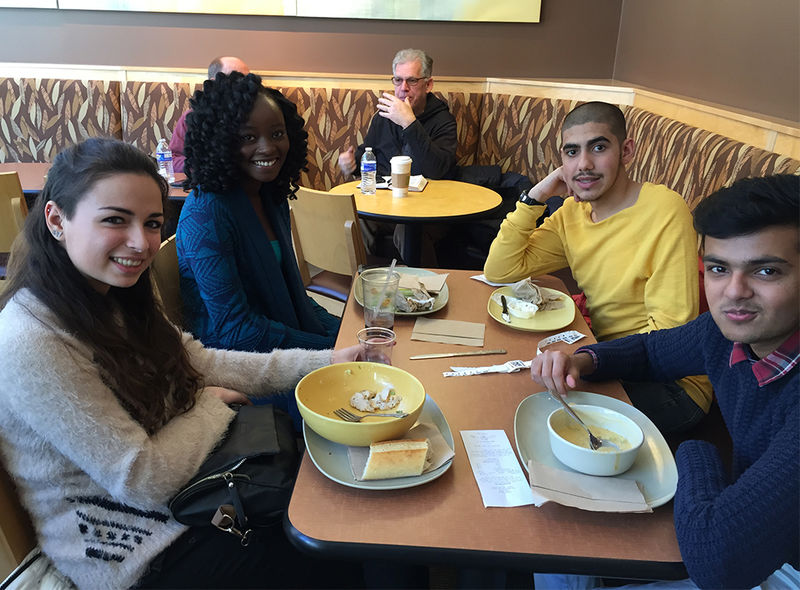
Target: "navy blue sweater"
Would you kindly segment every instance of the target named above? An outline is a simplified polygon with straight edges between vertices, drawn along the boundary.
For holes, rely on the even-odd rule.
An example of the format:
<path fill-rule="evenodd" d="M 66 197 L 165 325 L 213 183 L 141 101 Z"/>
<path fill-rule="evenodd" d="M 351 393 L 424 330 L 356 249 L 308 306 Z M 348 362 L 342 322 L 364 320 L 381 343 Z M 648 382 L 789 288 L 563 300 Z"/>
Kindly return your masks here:
<path fill-rule="evenodd" d="M 597 355 L 598 365 L 590 380 L 618 378 L 640 381 L 672 381 L 687 375 L 708 374 L 733 443 L 732 473 L 726 473 L 716 448 L 706 441 L 689 440 L 679 446 L 676 456 L 679 478 L 674 503 L 675 528 L 681 553 L 691 579 L 702 588 L 750 588 L 757 585 L 785 563 L 800 568 L 800 380 L 797 366 L 781 378 L 760 388 L 748 361 L 729 366 L 732 345 L 721 333 L 708 312 L 686 325 L 589 346 Z"/>

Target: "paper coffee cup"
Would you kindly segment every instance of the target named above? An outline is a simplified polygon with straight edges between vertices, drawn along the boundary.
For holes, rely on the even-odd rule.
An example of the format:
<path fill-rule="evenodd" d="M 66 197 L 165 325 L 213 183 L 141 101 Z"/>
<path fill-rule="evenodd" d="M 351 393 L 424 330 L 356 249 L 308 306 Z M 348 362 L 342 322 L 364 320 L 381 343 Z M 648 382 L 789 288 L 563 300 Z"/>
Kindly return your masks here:
<path fill-rule="evenodd" d="M 408 156 L 395 156 L 390 159 L 391 169 L 391 181 L 392 193 L 394 197 L 405 197 L 408 193 L 408 189 L 412 159 Z"/>

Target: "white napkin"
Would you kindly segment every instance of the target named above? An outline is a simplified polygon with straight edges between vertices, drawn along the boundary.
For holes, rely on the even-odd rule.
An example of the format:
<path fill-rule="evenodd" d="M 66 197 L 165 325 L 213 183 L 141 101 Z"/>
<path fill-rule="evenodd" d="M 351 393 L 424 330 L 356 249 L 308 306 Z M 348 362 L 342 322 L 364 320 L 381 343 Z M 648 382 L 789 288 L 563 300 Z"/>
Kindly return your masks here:
<path fill-rule="evenodd" d="M 523 369 L 529 369 L 531 365 L 532 361 L 511 360 L 505 363 L 497 365 L 478 367 L 461 367 L 451 366 L 451 371 L 442 373 L 444 377 L 465 376 L 492 373 L 512 373 L 517 372 Z"/>
<path fill-rule="evenodd" d="M 616 477 L 608 477 L 592 476 L 548 466 L 530 459 L 528 460 L 529 477 L 537 508 L 550 501 L 564 505 L 591 511 L 608 512 L 652 512 L 652 508 L 646 502 L 638 483 L 633 480 Z"/>
<path fill-rule="evenodd" d="M 483 273 L 479 275 L 471 276 L 470 278 L 484 283 L 488 285 L 497 287 L 506 286 L 510 286 L 515 283 L 498 283 L 492 282 L 487 279 Z"/>

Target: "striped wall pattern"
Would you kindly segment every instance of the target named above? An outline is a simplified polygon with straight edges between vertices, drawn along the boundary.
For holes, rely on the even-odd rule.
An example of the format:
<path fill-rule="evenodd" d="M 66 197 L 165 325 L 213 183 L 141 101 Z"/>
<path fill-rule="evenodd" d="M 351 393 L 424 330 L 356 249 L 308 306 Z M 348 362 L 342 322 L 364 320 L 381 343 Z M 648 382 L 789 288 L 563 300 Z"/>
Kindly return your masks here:
<path fill-rule="evenodd" d="M 22 78 L 0 78 L 0 162 L 50 162 L 59 151 L 72 144 L 94 136 L 122 137 L 120 115 L 120 83 L 116 81 L 100 81 Z"/>

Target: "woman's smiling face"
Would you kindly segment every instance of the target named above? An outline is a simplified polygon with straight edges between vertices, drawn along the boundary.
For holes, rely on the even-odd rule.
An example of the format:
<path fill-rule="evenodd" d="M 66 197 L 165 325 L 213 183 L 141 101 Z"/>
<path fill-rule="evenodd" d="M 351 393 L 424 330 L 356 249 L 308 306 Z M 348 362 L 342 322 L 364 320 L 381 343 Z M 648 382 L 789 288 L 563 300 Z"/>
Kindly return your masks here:
<path fill-rule="evenodd" d="M 239 156 L 240 167 L 245 182 L 265 183 L 275 181 L 285 161 L 290 145 L 284 117 L 277 103 L 263 94 L 259 93 L 256 99 L 249 117 L 245 124 L 239 130 L 240 141 Z"/>
<path fill-rule="evenodd" d="M 85 276 L 93 288 L 104 294 L 111 287 L 132 287 L 148 267 L 159 250 L 161 239 L 161 227 L 164 220 L 161 191 L 155 180 L 146 174 L 120 173 L 102 178 L 94 183 L 78 202 L 69 220 L 54 202 L 48 202 L 45 207 L 46 220 L 51 231 L 61 231 L 55 234 L 78 271 Z"/>

